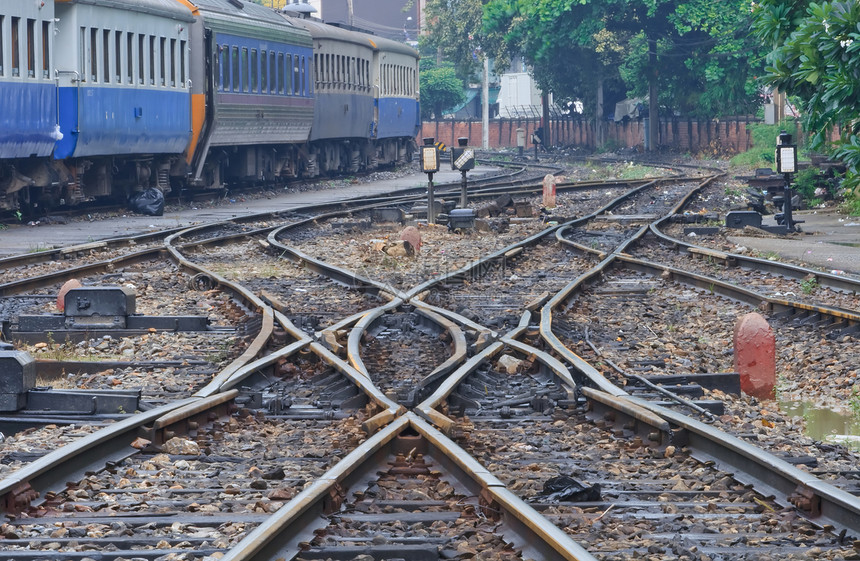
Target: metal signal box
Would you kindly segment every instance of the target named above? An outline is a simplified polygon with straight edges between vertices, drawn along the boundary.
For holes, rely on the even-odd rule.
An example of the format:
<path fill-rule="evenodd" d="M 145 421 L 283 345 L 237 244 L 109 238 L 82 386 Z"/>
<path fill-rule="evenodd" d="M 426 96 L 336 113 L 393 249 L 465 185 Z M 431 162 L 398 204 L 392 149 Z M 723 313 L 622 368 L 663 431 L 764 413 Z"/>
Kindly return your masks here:
<path fill-rule="evenodd" d="M 433 145 L 434 138 L 424 138 L 424 145 L 420 147 L 421 167 L 421 171 L 424 173 L 430 174 L 438 172 L 440 168 L 439 161 L 439 152 L 437 146 Z"/>
<path fill-rule="evenodd" d="M 0 351 L 0 411 L 6 412 L 17 411 L 26 406 L 28 391 L 35 386 L 36 378 L 36 363 L 32 356 L 22 351 Z"/>
<path fill-rule="evenodd" d="M 73 289 L 66 293 L 64 301 L 65 305 L 64 313 L 68 326 L 99 326 L 104 327 L 115 326 L 124 328 L 127 316 L 135 314 L 136 305 L 134 292 L 124 287 L 116 286 L 108 287 L 83 287 Z"/>

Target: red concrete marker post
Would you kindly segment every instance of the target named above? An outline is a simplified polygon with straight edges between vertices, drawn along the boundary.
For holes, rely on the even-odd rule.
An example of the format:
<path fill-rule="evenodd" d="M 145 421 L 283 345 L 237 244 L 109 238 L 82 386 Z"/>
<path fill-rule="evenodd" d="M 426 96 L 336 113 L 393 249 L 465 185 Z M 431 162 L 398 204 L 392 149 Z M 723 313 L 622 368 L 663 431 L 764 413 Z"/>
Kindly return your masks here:
<path fill-rule="evenodd" d="M 415 253 L 419 253 L 422 243 L 422 238 L 418 229 L 413 226 L 408 226 L 400 233 L 400 239 L 409 243 L 412 247 Z"/>
<path fill-rule="evenodd" d="M 64 300 L 66 293 L 70 290 L 74 288 L 81 288 L 82 284 L 76 279 L 72 279 L 63 284 L 57 296 L 57 307 L 60 312 L 64 311 Z"/>
<path fill-rule="evenodd" d="M 775 337 L 773 332 L 764 317 L 757 313 L 749 313 L 740 318 L 735 325 L 734 334 L 734 365 L 740 376 L 741 390 L 749 395 L 762 399 L 773 399 L 775 395 L 776 376 L 775 371 Z"/>

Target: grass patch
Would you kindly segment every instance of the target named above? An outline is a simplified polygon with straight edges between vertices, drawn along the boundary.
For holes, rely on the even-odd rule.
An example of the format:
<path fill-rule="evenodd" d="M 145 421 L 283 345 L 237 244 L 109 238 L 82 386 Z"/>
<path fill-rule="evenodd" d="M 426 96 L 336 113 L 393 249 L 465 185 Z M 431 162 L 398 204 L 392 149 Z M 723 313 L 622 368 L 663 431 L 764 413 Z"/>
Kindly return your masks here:
<path fill-rule="evenodd" d="M 739 167 L 767 168 L 774 168 L 774 153 L 778 134 L 783 130 L 796 131 L 795 119 L 786 119 L 785 123 L 778 125 L 768 125 L 760 123 L 747 123 L 747 129 L 751 134 L 752 147 L 747 151 L 731 158 L 730 165 Z M 803 141 L 802 137 L 794 139 L 800 152 Z"/>

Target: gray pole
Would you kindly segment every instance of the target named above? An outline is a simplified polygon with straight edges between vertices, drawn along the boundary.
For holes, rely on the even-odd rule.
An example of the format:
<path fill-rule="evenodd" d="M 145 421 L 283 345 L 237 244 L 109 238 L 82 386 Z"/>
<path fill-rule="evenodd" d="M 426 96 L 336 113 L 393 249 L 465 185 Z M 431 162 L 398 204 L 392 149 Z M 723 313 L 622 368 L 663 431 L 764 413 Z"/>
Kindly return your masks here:
<path fill-rule="evenodd" d="M 483 68 L 482 93 L 482 147 L 485 151 L 489 149 L 489 61 L 486 53 L 484 53 Z"/>
<path fill-rule="evenodd" d="M 433 173 L 429 173 L 428 176 L 429 177 L 428 184 L 428 224 L 432 225 L 436 225 L 434 190 L 433 177 Z"/>

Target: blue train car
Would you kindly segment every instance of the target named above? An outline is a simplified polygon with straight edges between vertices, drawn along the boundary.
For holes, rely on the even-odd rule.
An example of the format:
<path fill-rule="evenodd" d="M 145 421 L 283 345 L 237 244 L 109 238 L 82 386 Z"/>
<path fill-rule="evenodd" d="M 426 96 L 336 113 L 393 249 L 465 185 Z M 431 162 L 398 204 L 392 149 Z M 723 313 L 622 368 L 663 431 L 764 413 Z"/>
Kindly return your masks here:
<path fill-rule="evenodd" d="M 377 106 L 378 110 L 377 116 L 378 128 L 375 136 L 380 139 L 402 138 L 406 137 L 415 139 L 421 127 L 419 104 L 418 77 L 418 53 L 408 45 L 380 37 L 376 41 L 378 48 L 373 67 L 374 81 L 378 86 Z"/>
<path fill-rule="evenodd" d="M 17 2 L 4 2 L 0 16 L 0 209 L 18 209 L 18 197 L 42 175 L 54 176 L 38 158 L 49 156 L 59 135 L 57 124 L 57 99 L 52 67 L 54 16 L 53 2 Z"/>
<path fill-rule="evenodd" d="M 130 2 L 115 0 L 71 0 L 57 4 L 56 15 L 60 23 L 56 41 L 64 47 L 56 53 L 59 83 L 60 126 L 63 137 L 56 145 L 55 159 L 111 155 L 152 154 L 180 154 L 187 148 L 190 138 L 190 91 L 188 81 L 188 27 L 194 21 L 188 8 L 172 0 L 137 0 Z"/>

